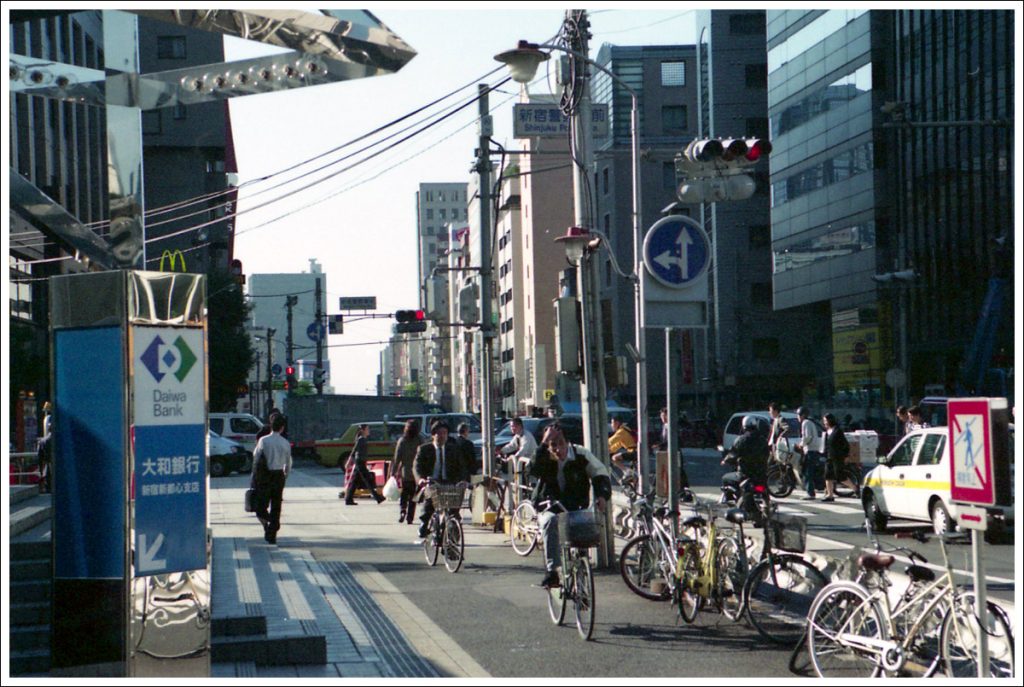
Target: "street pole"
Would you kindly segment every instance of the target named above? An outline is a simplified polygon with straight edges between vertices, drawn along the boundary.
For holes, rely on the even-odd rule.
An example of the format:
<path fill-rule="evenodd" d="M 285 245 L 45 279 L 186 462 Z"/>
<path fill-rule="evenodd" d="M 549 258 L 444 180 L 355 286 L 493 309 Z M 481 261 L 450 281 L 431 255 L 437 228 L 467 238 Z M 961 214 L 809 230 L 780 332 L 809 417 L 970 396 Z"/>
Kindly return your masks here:
<path fill-rule="evenodd" d="M 323 369 L 323 339 L 322 334 L 323 314 L 321 306 L 322 295 L 321 292 L 321 277 L 315 278 L 315 297 L 316 301 L 315 316 L 316 325 L 315 329 L 317 333 L 316 344 L 316 366 L 318 371 Z M 323 382 L 319 372 L 314 374 L 320 381 L 316 383 L 317 394 L 323 396 Z"/>
<path fill-rule="evenodd" d="M 490 157 L 489 144 L 493 129 L 492 119 L 489 113 L 489 85 L 478 83 L 479 103 L 479 136 L 476 167 L 479 183 L 478 195 L 479 199 L 480 230 L 481 331 L 483 341 L 482 366 L 480 377 L 483 475 L 490 477 L 493 470 L 493 426 L 491 404 L 493 337 L 491 301 L 492 258 L 490 240 L 491 232 Z"/>
<path fill-rule="evenodd" d="M 679 367 L 680 349 L 679 345 L 680 331 L 668 327 L 665 332 L 667 417 L 668 430 L 667 435 L 667 469 L 668 487 L 667 491 L 672 522 L 673 538 L 678 536 L 678 502 L 679 496 L 677 485 L 679 478 L 679 466 L 677 462 L 678 448 L 678 430 L 677 383 L 679 376 Z"/>
<path fill-rule="evenodd" d="M 635 364 L 637 422 L 637 457 L 642 493 L 646 493 L 648 487 L 652 482 L 648 454 L 650 450 L 647 433 L 648 412 L 646 356 L 646 335 L 643 324 L 645 320 L 645 294 L 643 274 L 644 267 L 642 250 L 643 238 L 641 210 L 642 206 L 640 174 L 639 133 L 639 108 L 637 94 L 631 90 L 631 126 L 633 217 L 635 280 L 634 288 L 635 326 L 635 346 L 637 353 Z"/>
<path fill-rule="evenodd" d="M 287 320 L 288 329 L 286 343 L 286 361 L 288 365 L 294 365 L 293 348 L 293 308 L 297 301 L 297 296 L 286 296 Z"/>
<path fill-rule="evenodd" d="M 606 466 L 610 465 L 607 440 L 607 416 L 600 309 L 597 287 L 599 277 L 596 256 L 588 248 L 580 261 L 578 275 L 579 292 L 582 299 L 582 340 L 584 355 L 581 388 L 584 437 L 591 452 Z M 576 226 L 588 230 L 595 227 L 585 191 L 592 162 L 591 103 L 589 89 L 589 50 L 588 46 L 589 24 L 585 10 L 579 10 L 574 24 L 579 28 L 570 47 L 570 58 L 583 64 L 581 83 L 573 85 L 582 89 L 577 107 L 572 118 L 572 127 L 576 164 L 574 168 L 573 187 Z M 607 505 L 605 516 L 604 538 L 598 550 L 598 567 L 607 567 L 612 564 L 614 555 L 614 535 L 611 504 Z"/>
<path fill-rule="evenodd" d="M 272 348 L 272 339 L 277 330 L 267 327 L 267 396 L 265 412 L 265 416 L 269 418 L 270 411 L 273 407 L 272 384 L 273 377 L 272 376 L 273 357 Z"/>

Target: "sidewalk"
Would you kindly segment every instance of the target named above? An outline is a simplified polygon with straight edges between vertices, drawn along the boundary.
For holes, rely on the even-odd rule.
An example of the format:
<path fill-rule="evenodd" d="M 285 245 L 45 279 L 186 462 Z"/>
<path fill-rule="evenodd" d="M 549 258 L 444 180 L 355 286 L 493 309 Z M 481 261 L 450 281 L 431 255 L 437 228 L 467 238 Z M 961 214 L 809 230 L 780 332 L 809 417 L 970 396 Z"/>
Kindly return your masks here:
<path fill-rule="evenodd" d="M 215 636 L 211 677 L 332 677 L 363 678 L 485 677 L 489 674 L 455 644 L 407 598 L 369 564 L 349 566 L 344 560 L 344 532 L 371 531 L 382 547 L 395 546 L 409 547 L 416 528 L 397 523 L 397 503 L 376 504 L 370 499 L 359 499 L 359 506 L 344 506 L 338 495 L 340 478 L 336 470 L 326 471 L 305 462 L 291 476 L 285 489 L 282 522 L 276 546 L 264 543 L 258 519 L 243 510 L 244 488 L 215 483 L 210 492 L 210 522 L 213 534 L 213 624 Z M 265 632 L 264 642 L 251 641 L 256 632 Z"/>

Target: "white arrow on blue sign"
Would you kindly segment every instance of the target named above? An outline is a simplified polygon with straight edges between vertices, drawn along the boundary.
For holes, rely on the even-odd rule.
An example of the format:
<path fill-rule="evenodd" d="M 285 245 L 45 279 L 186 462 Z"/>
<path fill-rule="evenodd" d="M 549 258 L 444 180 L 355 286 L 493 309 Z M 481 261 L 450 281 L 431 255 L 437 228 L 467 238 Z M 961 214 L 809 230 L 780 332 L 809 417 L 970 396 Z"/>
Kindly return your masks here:
<path fill-rule="evenodd" d="M 307 335 L 310 340 L 316 342 L 322 340 L 326 337 L 326 329 L 322 323 L 312 322 L 307 328 Z"/>
<path fill-rule="evenodd" d="M 698 280 L 707 270 L 710 256 L 709 243 L 706 233 L 697 221 L 683 215 L 674 215 L 661 219 L 653 225 L 645 237 L 643 255 L 644 262 L 651 275 L 660 283 L 671 288 L 686 288 Z"/>

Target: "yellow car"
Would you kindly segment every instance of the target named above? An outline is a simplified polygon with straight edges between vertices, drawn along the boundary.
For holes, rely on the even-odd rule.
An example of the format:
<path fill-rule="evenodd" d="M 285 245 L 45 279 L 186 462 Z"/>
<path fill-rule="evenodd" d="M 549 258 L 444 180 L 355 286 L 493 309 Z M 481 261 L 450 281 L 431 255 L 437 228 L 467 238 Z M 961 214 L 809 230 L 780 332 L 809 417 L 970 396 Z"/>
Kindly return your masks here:
<path fill-rule="evenodd" d="M 343 466 L 353 448 L 358 427 L 366 423 L 369 427 L 367 466 L 376 475 L 378 486 L 382 486 L 387 477 L 388 465 L 393 458 L 396 445 L 404 430 L 404 422 L 379 422 L 354 423 L 344 432 L 340 438 L 319 440 L 315 441 L 315 448 L 319 463 L 327 467 Z M 420 436 L 421 444 L 429 441 L 431 437 L 421 432 Z"/>

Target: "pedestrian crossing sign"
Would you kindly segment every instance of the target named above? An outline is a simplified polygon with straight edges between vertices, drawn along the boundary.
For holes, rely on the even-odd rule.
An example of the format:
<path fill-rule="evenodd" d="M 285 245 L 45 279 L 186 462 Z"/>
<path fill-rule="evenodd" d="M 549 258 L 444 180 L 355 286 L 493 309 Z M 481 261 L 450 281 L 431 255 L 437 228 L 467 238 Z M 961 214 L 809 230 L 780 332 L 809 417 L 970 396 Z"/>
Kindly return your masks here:
<path fill-rule="evenodd" d="M 983 506 L 995 505 L 996 497 L 992 450 L 991 411 L 989 399 L 951 399 L 948 403 L 948 438 L 950 453 L 951 498 L 952 502 Z"/>

